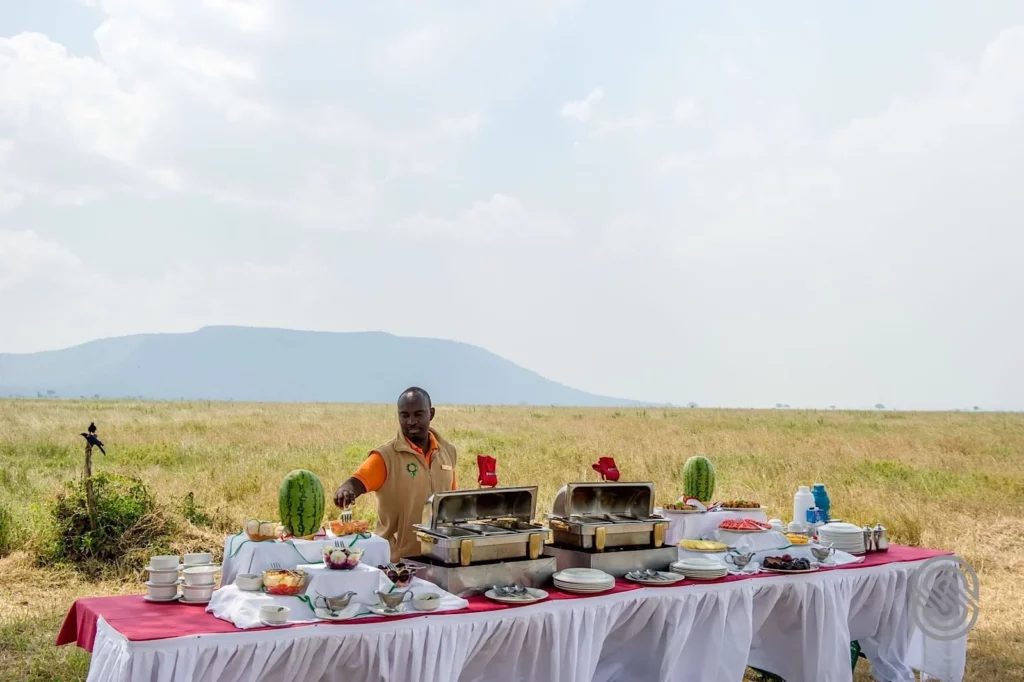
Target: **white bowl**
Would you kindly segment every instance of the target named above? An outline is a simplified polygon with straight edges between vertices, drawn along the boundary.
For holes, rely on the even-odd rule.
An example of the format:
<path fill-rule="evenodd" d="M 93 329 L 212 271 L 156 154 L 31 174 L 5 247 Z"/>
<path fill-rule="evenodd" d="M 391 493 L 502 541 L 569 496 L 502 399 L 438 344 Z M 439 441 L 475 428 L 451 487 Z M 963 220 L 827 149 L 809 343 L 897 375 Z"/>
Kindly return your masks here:
<path fill-rule="evenodd" d="M 438 609 L 441 602 L 440 595 L 435 593 L 424 593 L 420 594 L 414 595 L 412 602 L 414 608 L 419 611 L 433 611 Z"/>
<path fill-rule="evenodd" d="M 185 599 L 189 601 L 209 601 L 212 597 L 213 585 L 205 586 L 182 585 L 182 591 Z"/>
<path fill-rule="evenodd" d="M 208 552 L 204 552 L 200 553 L 188 553 L 184 555 L 184 564 L 187 566 L 194 566 L 207 565 L 212 563 L 212 553 Z"/>
<path fill-rule="evenodd" d="M 154 569 L 163 570 L 176 570 L 179 565 L 179 556 L 175 555 L 159 555 L 151 557 L 149 566 Z"/>
<path fill-rule="evenodd" d="M 283 623 L 287 622 L 290 610 L 288 607 L 276 605 L 265 605 L 260 607 L 259 613 L 260 619 L 270 623 Z"/>
<path fill-rule="evenodd" d="M 177 570 L 173 570 L 171 571 L 158 571 L 149 573 L 149 582 L 154 584 L 167 585 L 176 585 L 179 579 Z"/>
<path fill-rule="evenodd" d="M 257 591 L 261 588 L 263 584 L 261 575 L 257 574 L 240 574 L 236 576 L 234 583 L 239 589 L 247 591 Z"/>
<path fill-rule="evenodd" d="M 152 599 L 172 599 L 178 594 L 178 588 L 177 584 L 161 584 L 147 583 L 148 596 Z"/>
<path fill-rule="evenodd" d="M 215 584 L 215 575 L 220 567 L 212 566 L 198 566 L 183 569 L 183 573 L 185 584 L 191 586 L 211 586 Z"/>

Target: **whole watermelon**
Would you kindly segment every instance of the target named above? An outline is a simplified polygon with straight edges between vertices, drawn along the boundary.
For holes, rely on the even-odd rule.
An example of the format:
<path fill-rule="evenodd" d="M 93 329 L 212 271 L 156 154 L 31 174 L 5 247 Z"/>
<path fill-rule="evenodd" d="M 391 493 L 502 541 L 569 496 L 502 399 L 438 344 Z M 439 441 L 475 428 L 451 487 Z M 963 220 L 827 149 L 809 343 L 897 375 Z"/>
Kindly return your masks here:
<path fill-rule="evenodd" d="M 683 476 L 684 498 L 695 498 L 705 504 L 710 503 L 713 499 L 715 483 L 715 473 L 713 465 L 705 456 L 693 456 L 688 459 L 684 465 Z"/>
<path fill-rule="evenodd" d="M 279 489 L 279 510 L 282 524 L 287 532 L 296 537 L 306 537 L 315 534 L 319 529 L 324 515 L 325 497 L 323 486 L 317 476 L 308 470 L 299 469 L 290 472 L 284 478 Z"/>

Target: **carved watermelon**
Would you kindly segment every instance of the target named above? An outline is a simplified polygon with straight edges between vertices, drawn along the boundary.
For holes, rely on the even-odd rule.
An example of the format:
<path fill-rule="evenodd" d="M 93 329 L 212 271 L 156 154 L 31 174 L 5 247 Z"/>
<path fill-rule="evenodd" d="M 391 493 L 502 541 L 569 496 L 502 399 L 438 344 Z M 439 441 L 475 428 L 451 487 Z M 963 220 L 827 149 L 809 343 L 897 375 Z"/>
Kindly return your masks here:
<path fill-rule="evenodd" d="M 692 497 L 706 504 L 712 502 L 715 484 L 715 473 L 713 465 L 705 456 L 693 456 L 686 461 L 683 472 L 684 484 L 684 498 Z"/>
<path fill-rule="evenodd" d="M 291 472 L 284 477 L 279 489 L 279 510 L 282 524 L 287 532 L 296 537 L 307 537 L 316 533 L 320 528 L 324 513 L 325 497 L 323 486 L 317 476 L 308 470 L 299 469 Z"/>

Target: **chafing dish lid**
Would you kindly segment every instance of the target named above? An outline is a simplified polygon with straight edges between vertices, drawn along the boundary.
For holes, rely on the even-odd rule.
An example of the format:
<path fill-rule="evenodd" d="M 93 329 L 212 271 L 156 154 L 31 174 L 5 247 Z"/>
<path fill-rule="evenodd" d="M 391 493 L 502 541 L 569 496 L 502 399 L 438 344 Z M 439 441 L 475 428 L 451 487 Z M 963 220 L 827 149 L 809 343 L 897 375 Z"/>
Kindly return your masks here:
<path fill-rule="evenodd" d="M 583 516 L 604 514 L 626 516 L 645 519 L 653 516 L 654 504 L 654 484 L 649 482 L 600 482 L 594 483 L 583 482 L 579 483 L 567 483 L 556 494 L 551 515 L 567 519 L 572 516 Z"/>
<path fill-rule="evenodd" d="M 506 487 L 472 490 L 459 490 L 434 493 L 424 505 L 421 524 L 432 529 L 438 526 L 472 521 L 494 519 L 514 519 L 526 522 L 531 522 L 535 514 L 537 487 Z"/>

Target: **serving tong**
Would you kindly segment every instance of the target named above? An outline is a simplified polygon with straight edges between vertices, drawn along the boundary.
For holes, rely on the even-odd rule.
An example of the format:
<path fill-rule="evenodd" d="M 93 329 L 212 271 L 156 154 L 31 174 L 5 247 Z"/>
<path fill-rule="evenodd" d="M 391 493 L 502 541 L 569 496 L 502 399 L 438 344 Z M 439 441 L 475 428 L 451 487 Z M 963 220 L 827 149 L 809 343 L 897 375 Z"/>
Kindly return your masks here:
<path fill-rule="evenodd" d="M 626 574 L 626 577 L 633 580 L 646 581 L 652 581 L 669 582 L 673 579 L 663 576 L 658 572 L 651 569 L 641 569 L 643 570 L 634 571 Z"/>
<path fill-rule="evenodd" d="M 503 598 L 526 599 L 531 599 L 532 597 L 527 589 L 523 585 L 515 585 L 500 587 L 496 585 L 492 586 L 495 596 Z"/>

